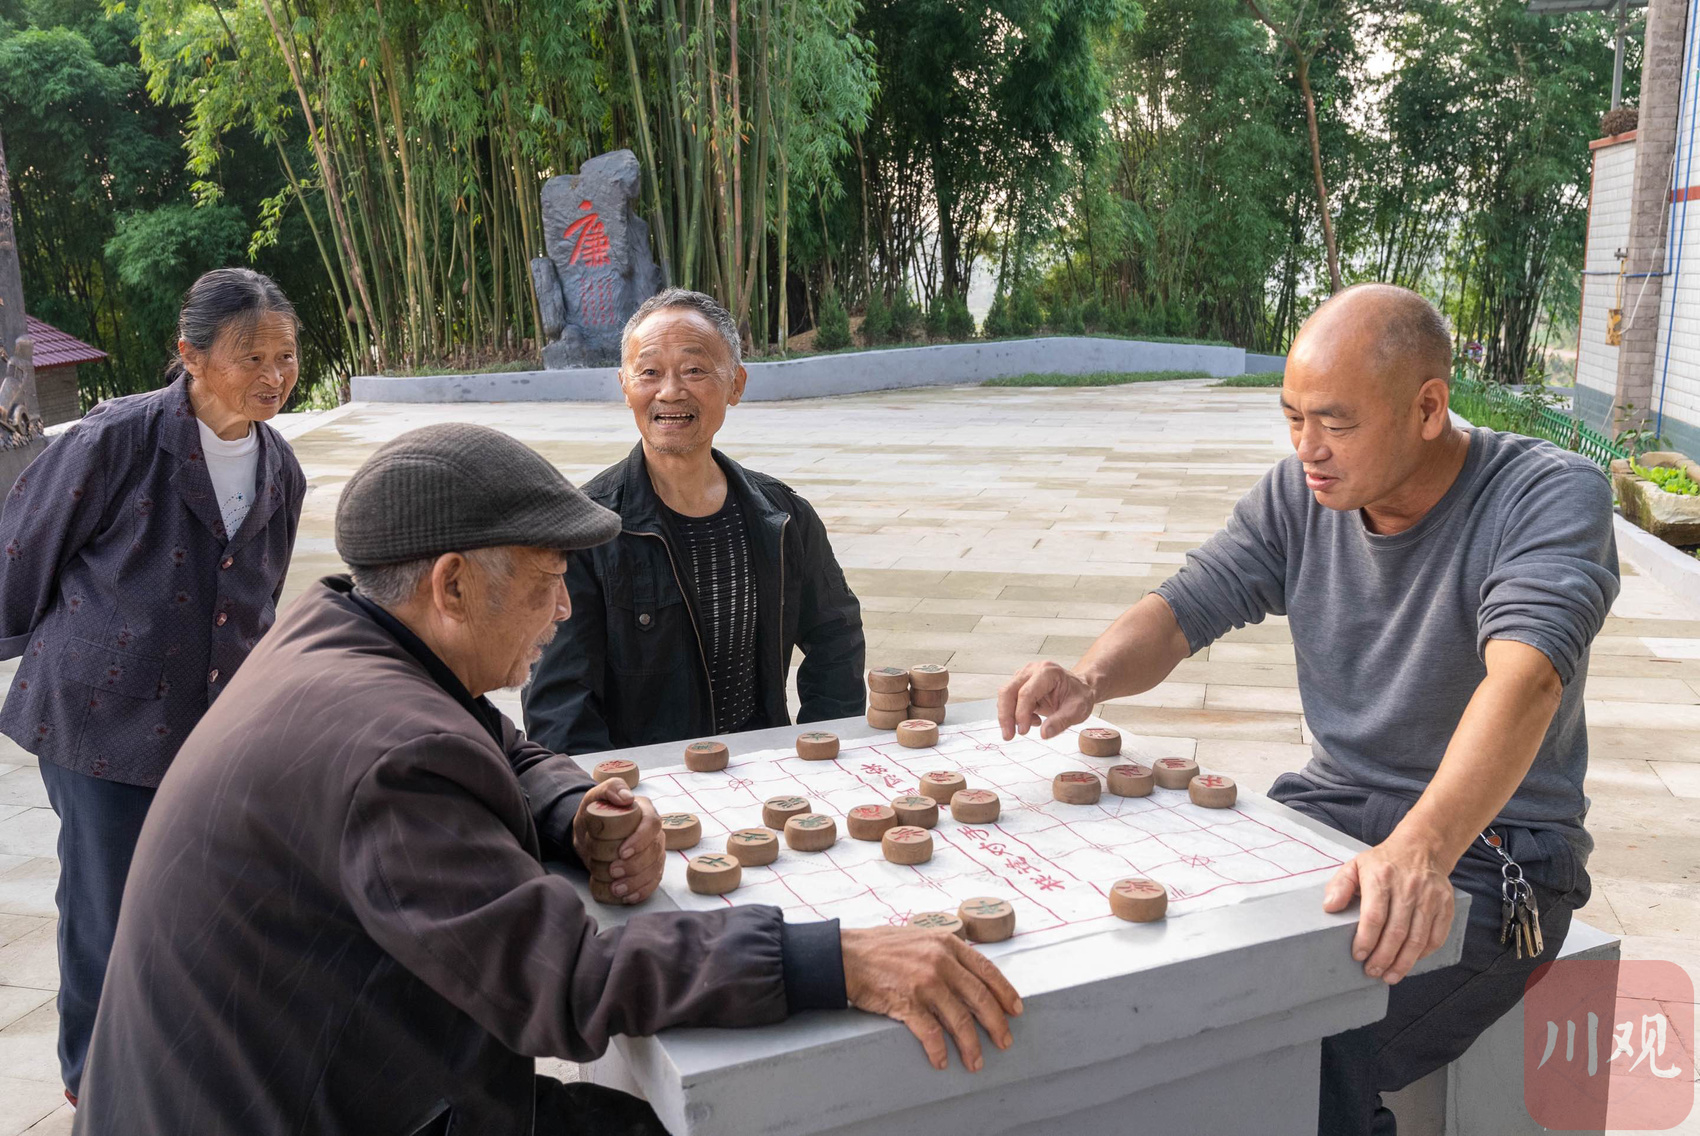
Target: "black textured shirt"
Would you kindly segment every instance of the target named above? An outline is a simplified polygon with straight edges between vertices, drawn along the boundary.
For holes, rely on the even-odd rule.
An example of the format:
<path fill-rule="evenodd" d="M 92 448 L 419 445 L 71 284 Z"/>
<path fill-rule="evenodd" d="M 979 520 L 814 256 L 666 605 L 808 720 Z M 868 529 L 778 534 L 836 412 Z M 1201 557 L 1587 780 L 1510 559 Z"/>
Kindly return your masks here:
<path fill-rule="evenodd" d="M 729 489 L 722 509 L 707 517 L 687 517 L 667 509 L 668 521 L 677 542 L 688 586 L 695 595 L 713 699 L 716 732 L 725 733 L 744 730 L 757 713 L 757 591 L 745 518 L 735 495 Z"/>

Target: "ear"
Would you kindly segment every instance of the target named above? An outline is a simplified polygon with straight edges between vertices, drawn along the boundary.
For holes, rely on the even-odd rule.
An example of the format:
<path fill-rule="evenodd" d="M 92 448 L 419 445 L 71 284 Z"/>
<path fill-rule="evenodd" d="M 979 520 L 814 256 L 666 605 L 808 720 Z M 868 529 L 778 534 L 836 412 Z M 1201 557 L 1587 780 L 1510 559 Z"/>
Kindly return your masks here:
<path fill-rule="evenodd" d="M 177 350 L 185 368 L 193 378 L 199 379 L 204 365 L 205 355 L 201 350 L 185 339 L 179 339 L 177 343 Z"/>
<path fill-rule="evenodd" d="M 631 396 L 628 384 L 628 374 L 625 366 L 622 364 L 617 371 L 617 378 L 621 388 L 624 402 L 628 409 L 632 409 Z"/>
<path fill-rule="evenodd" d="M 1449 408 L 1449 384 L 1445 379 L 1433 378 L 1426 381 L 1418 392 L 1416 407 L 1421 419 L 1421 432 L 1425 441 L 1433 441 L 1443 436 L 1451 427 Z"/>
<path fill-rule="evenodd" d="M 747 382 L 748 375 L 747 370 L 743 365 L 739 364 L 736 368 L 733 380 L 731 395 L 728 401 L 728 405 L 737 405 L 741 401 Z"/>
<path fill-rule="evenodd" d="M 442 618 L 453 623 L 466 623 L 475 605 L 469 591 L 469 583 L 472 575 L 470 562 L 458 553 L 447 553 L 437 558 L 433 565 L 430 576 L 430 586 L 433 605 Z"/>

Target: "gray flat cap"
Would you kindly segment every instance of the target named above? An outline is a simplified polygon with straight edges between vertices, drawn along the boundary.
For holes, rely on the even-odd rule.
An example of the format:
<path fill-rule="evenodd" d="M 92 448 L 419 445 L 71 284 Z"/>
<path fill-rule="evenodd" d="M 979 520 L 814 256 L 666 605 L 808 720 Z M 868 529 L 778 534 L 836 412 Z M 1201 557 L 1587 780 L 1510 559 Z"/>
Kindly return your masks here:
<path fill-rule="evenodd" d="M 591 501 L 536 451 L 498 430 L 466 423 L 443 423 L 410 431 L 381 446 L 352 476 L 341 495 L 335 518 L 335 546 L 345 562 L 358 567 L 385 565 L 438 556 L 450 552 L 509 545 L 564 550 L 586 548 L 611 541 L 621 530 L 619 515 Z"/>

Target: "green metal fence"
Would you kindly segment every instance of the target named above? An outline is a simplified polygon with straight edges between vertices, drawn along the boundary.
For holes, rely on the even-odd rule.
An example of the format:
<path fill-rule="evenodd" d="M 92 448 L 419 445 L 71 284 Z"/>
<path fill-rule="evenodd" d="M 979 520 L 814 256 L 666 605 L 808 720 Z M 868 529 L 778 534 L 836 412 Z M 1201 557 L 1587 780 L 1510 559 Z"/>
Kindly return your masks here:
<path fill-rule="evenodd" d="M 1612 460 L 1631 456 L 1599 431 L 1552 406 L 1552 395 L 1536 385 L 1517 393 L 1497 384 L 1486 382 L 1460 369 L 1454 376 L 1451 393 L 1451 408 L 1475 425 L 1543 438 L 1586 457 L 1603 467 L 1608 467 Z"/>

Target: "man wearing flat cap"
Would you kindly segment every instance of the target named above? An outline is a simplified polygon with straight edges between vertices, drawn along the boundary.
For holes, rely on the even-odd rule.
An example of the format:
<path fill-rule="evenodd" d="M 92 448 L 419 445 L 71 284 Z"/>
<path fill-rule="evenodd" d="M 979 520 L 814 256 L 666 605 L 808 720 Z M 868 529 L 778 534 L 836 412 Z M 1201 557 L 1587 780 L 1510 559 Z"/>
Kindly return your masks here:
<path fill-rule="evenodd" d="M 640 304 L 624 328 L 620 384 L 642 439 L 627 458 L 586 483 L 586 495 L 620 515 L 620 535 L 569 564 L 568 587 L 577 616 L 545 651 L 524 696 L 525 726 L 535 740 L 560 752 L 577 754 L 789 725 L 787 683 L 795 654 L 798 723 L 860 715 L 864 710 L 864 637 L 859 603 L 849 588 L 818 514 L 800 494 L 777 478 L 745 468 L 713 446 L 730 408 L 741 400 L 747 378 L 734 317 L 706 294 L 672 287 Z"/>
<path fill-rule="evenodd" d="M 972 1070 L 982 1063 L 977 1021 L 1001 1049 L 1020 1000 L 992 964 L 952 936 L 900 928 L 840 931 L 835 921 L 787 925 L 772 906 L 636 914 L 624 927 L 599 930 L 568 879 L 545 871 L 545 859 L 580 866 L 589 836 L 576 820 L 587 801 L 637 802 L 645 819 L 621 847 L 612 890 L 634 904 L 656 889 L 666 862 L 654 808 L 616 779 L 596 785 L 570 760 L 530 742 L 482 696 L 519 683 L 570 608 L 562 574 L 570 558 L 618 532 L 618 517 L 588 500 L 538 454 L 493 429 L 450 423 L 412 431 L 383 446 L 347 483 L 336 513 L 336 546 L 354 573 L 322 579 L 288 609 L 186 741 L 154 800 L 133 861 L 76 1117 L 76 1133 L 396 1134 L 662 1133 L 647 1104 L 605 1088 L 535 1077 L 534 1056 L 593 1060 L 616 1034 L 648 1034 L 673 1025 L 744 1026 L 776 1022 L 803 1009 L 854 1006 L 903 1020 L 943 1068 L 947 1030 Z"/>

